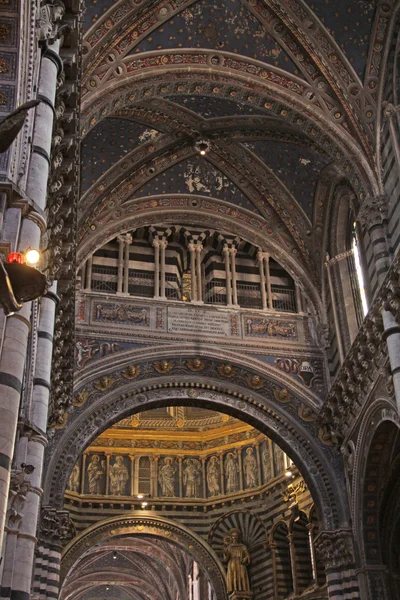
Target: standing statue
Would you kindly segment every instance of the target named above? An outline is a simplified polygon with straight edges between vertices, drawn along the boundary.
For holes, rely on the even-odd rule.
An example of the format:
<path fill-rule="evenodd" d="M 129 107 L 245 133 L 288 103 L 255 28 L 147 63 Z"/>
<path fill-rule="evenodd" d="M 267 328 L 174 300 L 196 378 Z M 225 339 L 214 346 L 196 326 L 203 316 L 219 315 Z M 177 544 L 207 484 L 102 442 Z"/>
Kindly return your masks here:
<path fill-rule="evenodd" d="M 277 476 L 281 474 L 285 469 L 285 464 L 284 453 L 282 449 L 274 443 L 274 452 L 275 476 Z"/>
<path fill-rule="evenodd" d="M 220 494 L 220 475 L 219 460 L 217 456 L 212 456 L 208 463 L 207 468 L 207 483 L 209 492 L 212 497 Z"/>
<path fill-rule="evenodd" d="M 126 495 L 126 485 L 128 481 L 129 477 L 128 469 L 125 464 L 122 456 L 119 455 L 115 457 L 114 465 L 110 466 L 110 471 L 109 475 L 110 479 L 110 494 L 115 495 L 121 496 Z"/>
<path fill-rule="evenodd" d="M 246 455 L 244 459 L 244 464 L 245 484 L 247 488 L 257 487 L 257 464 L 256 459 L 254 455 L 253 448 L 250 447 L 246 449 Z"/>
<path fill-rule="evenodd" d="M 226 492 L 229 493 L 236 491 L 238 486 L 238 471 L 239 471 L 235 455 L 231 452 L 229 452 L 226 458 L 225 465 L 226 488 Z"/>
<path fill-rule="evenodd" d="M 249 565 L 251 561 L 247 546 L 240 542 L 240 531 L 237 529 L 231 529 L 224 541 L 224 559 L 227 563 L 227 588 L 228 594 L 235 592 L 246 592 L 247 594 L 251 594 L 251 589 L 247 569 L 247 565 Z"/>
<path fill-rule="evenodd" d="M 68 481 L 68 489 L 73 492 L 79 492 L 80 478 L 80 468 L 78 463 L 74 465 L 73 469 Z"/>
<path fill-rule="evenodd" d="M 183 472 L 183 482 L 185 486 L 185 496 L 195 498 L 200 496 L 199 492 L 199 488 L 201 479 L 201 469 L 199 461 L 191 458 L 188 458 L 186 462 L 186 466 Z"/>
<path fill-rule="evenodd" d="M 159 472 L 159 481 L 161 486 L 162 496 L 167 497 L 175 497 L 175 478 L 176 468 L 173 464 L 173 458 L 167 456 L 164 460 L 164 464 L 161 468 Z"/>
<path fill-rule="evenodd" d="M 263 469 L 264 483 L 266 483 L 272 478 L 271 461 L 271 456 L 269 442 L 267 441 L 263 444 L 262 449 L 262 461 Z"/>
<path fill-rule="evenodd" d="M 93 455 L 87 469 L 88 480 L 89 494 L 102 494 L 102 479 L 105 473 L 106 469 L 105 464 L 105 460 L 100 460 L 100 455 Z"/>

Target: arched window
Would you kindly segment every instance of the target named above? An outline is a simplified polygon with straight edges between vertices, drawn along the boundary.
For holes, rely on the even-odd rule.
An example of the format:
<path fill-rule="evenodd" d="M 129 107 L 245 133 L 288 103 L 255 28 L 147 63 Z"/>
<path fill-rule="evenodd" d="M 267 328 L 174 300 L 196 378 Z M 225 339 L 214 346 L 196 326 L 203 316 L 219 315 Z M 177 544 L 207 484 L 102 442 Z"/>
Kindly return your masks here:
<path fill-rule="evenodd" d="M 361 259 L 361 251 L 359 238 L 356 223 L 353 219 L 351 226 L 350 233 L 351 238 L 350 243 L 352 253 L 349 257 L 349 270 L 351 278 L 354 302 L 356 310 L 357 320 L 358 324 L 360 325 L 368 311 L 368 307 Z"/>
<path fill-rule="evenodd" d="M 272 546 L 273 552 L 273 559 L 275 583 L 275 592 L 276 600 L 282 600 L 287 598 L 293 591 L 293 583 L 291 565 L 291 561 L 290 546 L 288 536 L 288 529 L 286 524 L 282 522 L 274 529 Z"/>

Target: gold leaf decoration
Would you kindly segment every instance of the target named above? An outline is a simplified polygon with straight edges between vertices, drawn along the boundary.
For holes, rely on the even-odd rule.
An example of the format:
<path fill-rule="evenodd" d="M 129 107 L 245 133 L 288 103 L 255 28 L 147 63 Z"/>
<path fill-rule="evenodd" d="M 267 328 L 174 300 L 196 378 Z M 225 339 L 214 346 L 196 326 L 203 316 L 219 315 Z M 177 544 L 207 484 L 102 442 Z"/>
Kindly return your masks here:
<path fill-rule="evenodd" d="M 127 379 L 134 379 L 139 375 L 141 370 L 140 366 L 130 365 L 129 366 L 125 368 L 122 372 L 122 376 Z"/>
<path fill-rule="evenodd" d="M 161 360 L 163 361 L 156 362 L 155 361 L 154 366 L 157 372 L 161 374 L 165 374 L 170 372 L 174 366 L 172 362 L 167 360 Z"/>
<path fill-rule="evenodd" d="M 80 393 L 76 394 L 72 402 L 73 406 L 78 407 L 82 406 L 86 401 L 88 397 L 88 393 L 86 390 L 82 390 Z"/>
<path fill-rule="evenodd" d="M 205 362 L 198 358 L 194 358 L 196 359 L 191 359 L 187 361 L 187 364 L 190 370 L 195 371 L 200 371 L 204 369 L 205 367 Z"/>
<path fill-rule="evenodd" d="M 317 415 L 313 409 L 303 403 L 301 403 L 298 410 L 298 414 L 300 418 L 304 421 L 309 422 L 315 421 L 317 419 Z"/>
<path fill-rule="evenodd" d="M 219 365 L 218 367 L 218 371 L 221 376 L 226 377 L 232 377 L 236 375 L 236 369 L 229 364 L 224 364 L 226 365 Z"/>
<path fill-rule="evenodd" d="M 275 388 L 274 391 L 274 396 L 276 400 L 283 403 L 290 402 L 290 397 L 287 388 Z"/>
<path fill-rule="evenodd" d="M 116 380 L 112 378 L 107 376 L 103 376 L 98 380 L 94 383 L 94 387 L 99 390 L 101 391 L 105 391 L 111 388 L 115 381 Z"/>
<path fill-rule="evenodd" d="M 247 379 L 248 386 L 253 389 L 260 389 L 264 386 L 264 382 L 262 378 L 258 375 L 249 375 Z"/>

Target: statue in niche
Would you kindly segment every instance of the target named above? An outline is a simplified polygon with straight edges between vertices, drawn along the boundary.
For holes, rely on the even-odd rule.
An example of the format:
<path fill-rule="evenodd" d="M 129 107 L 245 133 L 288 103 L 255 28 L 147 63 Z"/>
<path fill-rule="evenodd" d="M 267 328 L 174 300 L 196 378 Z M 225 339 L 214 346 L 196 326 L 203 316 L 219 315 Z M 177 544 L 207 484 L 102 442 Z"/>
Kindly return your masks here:
<path fill-rule="evenodd" d="M 211 497 L 216 496 L 220 494 L 220 470 L 218 457 L 212 456 L 207 466 L 207 483 L 209 491 Z"/>
<path fill-rule="evenodd" d="M 257 464 L 253 449 L 254 448 L 250 447 L 246 449 L 246 455 L 243 462 L 245 478 L 245 484 L 247 488 L 257 487 Z"/>
<path fill-rule="evenodd" d="M 124 462 L 123 456 L 119 455 L 115 457 L 114 464 L 110 466 L 110 470 L 109 474 L 110 480 L 110 493 L 113 495 L 117 495 L 119 496 L 126 495 L 126 486 L 129 478 L 129 474 L 128 469 Z"/>
<path fill-rule="evenodd" d="M 185 486 L 185 496 L 190 498 L 191 497 L 199 497 L 200 495 L 199 491 L 201 479 L 201 467 L 200 462 L 196 459 L 188 458 L 186 461 L 186 466 L 183 471 L 183 482 Z"/>
<path fill-rule="evenodd" d="M 226 492 L 229 493 L 236 491 L 238 487 L 238 474 L 239 470 L 237 462 L 236 457 L 232 452 L 229 452 L 226 458 L 225 465 L 226 488 Z"/>
<path fill-rule="evenodd" d="M 262 446 L 262 450 L 261 454 L 262 458 L 262 463 L 264 479 L 264 483 L 266 483 L 270 480 L 272 476 L 271 467 L 271 460 L 270 447 L 268 442 L 267 442 Z"/>
<path fill-rule="evenodd" d="M 247 566 L 251 561 L 249 552 L 246 545 L 240 542 L 240 531 L 234 528 L 230 530 L 224 540 L 224 559 L 227 563 L 227 588 L 228 594 L 235 592 L 245 592 L 251 595 L 251 589 L 247 570 Z"/>
<path fill-rule="evenodd" d="M 77 462 L 74 466 L 71 474 L 68 481 L 68 489 L 73 492 L 79 492 L 80 480 L 80 468 L 78 463 Z"/>
<path fill-rule="evenodd" d="M 275 476 L 277 476 L 282 473 L 285 469 L 284 458 L 284 452 L 278 446 L 274 444 L 274 456 L 275 472 Z"/>
<path fill-rule="evenodd" d="M 100 460 L 100 455 L 92 455 L 91 460 L 87 468 L 89 494 L 102 494 L 102 479 L 106 471 L 106 465 L 105 460 Z"/>
<path fill-rule="evenodd" d="M 160 468 L 159 473 L 159 482 L 161 486 L 161 490 L 162 496 L 167 497 L 175 497 L 175 480 L 176 468 L 173 464 L 173 457 L 166 457 L 164 460 L 164 465 Z"/>

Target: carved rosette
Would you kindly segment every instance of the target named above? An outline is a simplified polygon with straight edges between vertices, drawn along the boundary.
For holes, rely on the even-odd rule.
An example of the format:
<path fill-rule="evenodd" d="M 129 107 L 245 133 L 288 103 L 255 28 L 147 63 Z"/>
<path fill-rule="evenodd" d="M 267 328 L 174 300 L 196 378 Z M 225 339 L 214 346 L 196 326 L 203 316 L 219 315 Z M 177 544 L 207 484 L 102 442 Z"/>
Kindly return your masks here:
<path fill-rule="evenodd" d="M 315 545 L 317 552 L 327 569 L 343 569 L 353 566 L 355 561 L 354 554 L 354 546 L 353 537 L 351 531 L 346 529 L 340 529 L 342 530 L 330 531 L 322 531 L 315 539 Z"/>

